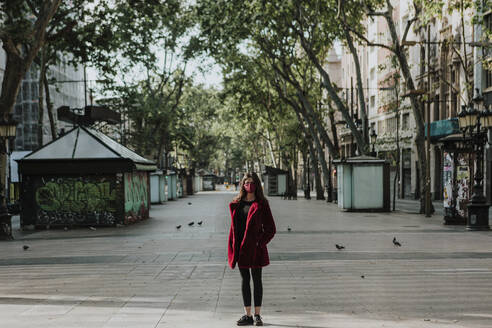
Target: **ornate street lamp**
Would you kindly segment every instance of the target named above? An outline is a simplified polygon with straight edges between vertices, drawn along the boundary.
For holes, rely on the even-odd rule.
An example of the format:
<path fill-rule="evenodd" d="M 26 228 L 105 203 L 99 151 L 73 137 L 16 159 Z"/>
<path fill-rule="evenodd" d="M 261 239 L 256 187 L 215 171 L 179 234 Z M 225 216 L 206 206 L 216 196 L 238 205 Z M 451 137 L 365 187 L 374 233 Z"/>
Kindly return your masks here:
<path fill-rule="evenodd" d="M 489 230 L 489 215 L 488 213 L 490 205 L 486 202 L 486 199 L 483 194 L 483 176 L 482 171 L 484 146 L 487 141 L 487 128 L 492 127 L 492 113 L 488 110 L 480 112 L 471 106 L 467 111 L 466 106 L 462 106 L 462 110 L 458 115 L 458 119 L 459 127 L 463 134 L 463 140 L 466 145 L 467 143 L 476 155 L 476 168 L 474 176 L 474 184 L 472 188 L 472 194 L 467 208 L 468 212 L 466 230 Z"/>
<path fill-rule="evenodd" d="M 0 182 L 0 238 L 5 239 L 12 239 L 11 217 L 8 211 L 6 204 L 5 186 Z M 16 134 L 17 126 L 17 122 L 11 119 L 10 115 L 8 119 L 0 119 L 0 156 L 4 156 L 8 154 L 7 147 L 7 141 L 15 138 Z M 5 169 L 4 172 L 0 174 L 5 174 Z"/>
<path fill-rule="evenodd" d="M 375 148 L 376 138 L 377 140 L 377 135 L 374 128 L 371 129 L 370 139 L 371 137 L 372 151 L 372 155 L 375 156 L 376 156 Z"/>

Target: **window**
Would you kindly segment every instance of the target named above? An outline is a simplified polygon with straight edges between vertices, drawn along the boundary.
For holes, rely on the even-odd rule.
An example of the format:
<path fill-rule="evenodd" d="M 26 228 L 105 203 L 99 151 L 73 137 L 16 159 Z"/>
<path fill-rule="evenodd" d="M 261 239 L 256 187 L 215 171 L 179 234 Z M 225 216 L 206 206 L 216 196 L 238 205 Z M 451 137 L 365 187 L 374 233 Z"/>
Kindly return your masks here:
<path fill-rule="evenodd" d="M 22 87 L 22 97 L 24 101 L 30 100 L 30 89 L 29 82 L 24 81 Z"/>
<path fill-rule="evenodd" d="M 375 68 L 373 67 L 370 71 L 370 79 L 373 80 L 375 79 Z"/>
<path fill-rule="evenodd" d="M 385 131 L 384 127 L 384 123 L 385 121 L 383 120 L 381 120 L 377 122 L 377 131 L 378 129 L 377 133 L 378 135 L 382 135 L 384 132 Z"/>
<path fill-rule="evenodd" d="M 436 95 L 434 101 L 434 108 L 433 121 L 437 121 L 440 120 L 440 111 L 439 100 L 439 96 Z"/>
<path fill-rule="evenodd" d="M 455 92 L 452 93 L 451 106 L 451 117 L 456 117 L 457 115 L 458 98 L 458 94 Z"/>
<path fill-rule="evenodd" d="M 386 120 L 386 132 L 391 133 L 395 132 L 396 130 L 396 117 L 393 117 Z"/>
<path fill-rule="evenodd" d="M 442 105 L 444 113 L 446 119 L 450 117 L 449 115 L 450 113 L 450 105 L 449 107 L 450 99 L 449 94 L 447 91 L 444 95 L 444 98 L 442 99 L 443 103 Z"/>
<path fill-rule="evenodd" d="M 409 129 L 409 120 L 410 114 L 408 113 L 404 113 L 402 117 L 402 130 L 405 130 Z"/>
<path fill-rule="evenodd" d="M 38 84 L 37 82 L 32 82 L 31 85 L 31 94 L 32 100 L 40 98 L 39 97 L 38 93 L 39 89 Z"/>
<path fill-rule="evenodd" d="M 30 121 L 30 116 L 31 112 L 30 105 L 29 103 L 23 103 L 23 111 L 22 109 L 23 117 L 23 122 L 25 123 Z"/>
<path fill-rule="evenodd" d="M 370 100 L 370 104 L 371 108 L 374 108 L 375 106 L 375 96 L 373 96 L 375 95 L 371 96 Z"/>

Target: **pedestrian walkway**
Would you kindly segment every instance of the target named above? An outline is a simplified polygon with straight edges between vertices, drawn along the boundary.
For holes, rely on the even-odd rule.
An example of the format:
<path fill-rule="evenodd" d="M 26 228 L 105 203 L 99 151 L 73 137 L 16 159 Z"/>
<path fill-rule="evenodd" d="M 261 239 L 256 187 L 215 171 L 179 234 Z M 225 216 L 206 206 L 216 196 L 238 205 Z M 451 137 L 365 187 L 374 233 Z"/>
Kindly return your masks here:
<path fill-rule="evenodd" d="M 355 213 L 341 212 L 336 205 L 313 199 L 284 200 L 271 197 L 270 202 L 276 221 L 278 233 L 269 246 L 271 265 L 263 269 L 264 299 L 263 313 L 265 324 L 272 327 L 468 327 L 490 327 L 492 302 L 490 295 L 492 288 L 492 232 L 466 232 L 462 226 L 443 226 L 439 217 L 428 218 L 403 212 L 385 213 Z M 226 243 L 230 221 L 227 205 L 234 192 L 207 192 L 152 207 L 150 219 L 135 225 L 112 228 L 38 231 L 18 234 L 16 241 L 0 243 L 0 327 L 221 327 L 233 327 L 242 313 L 239 272 L 226 266 Z M 402 243 L 402 247 L 393 246 L 393 236 Z M 338 251 L 334 244 L 345 245 L 345 250 Z"/>

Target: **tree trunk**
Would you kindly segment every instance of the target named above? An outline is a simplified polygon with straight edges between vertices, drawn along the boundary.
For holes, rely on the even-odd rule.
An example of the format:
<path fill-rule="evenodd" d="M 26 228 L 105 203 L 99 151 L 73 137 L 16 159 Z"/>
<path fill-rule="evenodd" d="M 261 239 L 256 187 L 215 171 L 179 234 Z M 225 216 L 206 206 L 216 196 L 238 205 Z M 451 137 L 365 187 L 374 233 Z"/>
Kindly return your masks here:
<path fill-rule="evenodd" d="M 304 149 L 302 153 L 303 161 L 303 184 L 304 196 L 306 199 L 310 199 L 310 190 L 308 181 L 309 177 L 308 168 L 308 155 L 305 149 Z"/>
<path fill-rule="evenodd" d="M 366 111 L 366 105 L 364 95 L 364 91 L 363 87 L 361 71 L 360 67 L 360 63 L 357 51 L 354 46 L 352 38 L 348 30 L 344 28 L 345 35 L 348 46 L 353 58 L 356 71 L 357 85 L 361 117 L 362 125 L 363 138 L 367 145 L 369 145 L 368 121 L 368 117 Z"/>
<path fill-rule="evenodd" d="M 11 113 L 15 103 L 17 95 L 19 91 L 22 80 L 27 70 L 26 65 L 22 62 L 22 58 L 14 54 L 10 54 L 6 51 L 6 64 L 2 84 L 2 91 L 0 97 L 0 114 L 2 119 L 7 120 L 8 118 L 8 114 Z M 6 48 L 4 44 L 4 49 Z"/>
<path fill-rule="evenodd" d="M 349 128 L 356 140 L 362 155 L 367 155 L 369 151 L 368 143 L 364 139 L 360 132 L 358 131 L 348 110 L 339 97 L 337 91 L 333 85 L 330 79 L 329 75 L 323 67 L 314 53 L 311 46 L 304 36 L 302 31 L 297 31 L 301 41 L 301 46 L 305 51 L 311 61 L 315 66 L 320 74 L 322 78 L 322 84 L 328 92 L 331 98 L 334 102 L 337 108 L 341 113 Z"/>
<path fill-rule="evenodd" d="M 319 168 L 318 161 L 316 157 L 316 152 L 312 144 L 313 143 L 309 143 L 309 151 L 311 158 L 312 167 L 314 174 L 315 178 L 316 190 L 316 199 L 319 200 L 324 200 L 324 188 L 322 184 L 321 179 Z"/>
<path fill-rule="evenodd" d="M 335 157 L 332 153 L 332 158 L 338 158 L 339 156 L 339 148 L 338 137 L 337 133 L 336 124 L 334 116 L 334 112 L 333 110 L 329 110 L 328 115 L 330 122 L 330 127 L 332 134 L 333 143 L 334 147 L 337 152 L 337 153 Z"/>
<path fill-rule="evenodd" d="M 338 157 L 338 150 L 334 148 L 333 144 L 325 130 L 322 125 L 313 107 L 309 101 L 304 95 L 305 90 L 302 87 L 291 70 L 290 67 L 283 59 L 279 58 L 274 54 L 264 45 L 260 44 L 262 48 L 270 57 L 272 61 L 276 60 L 280 60 L 283 68 L 279 68 L 275 63 L 271 65 L 274 70 L 288 83 L 294 87 L 297 91 L 297 95 L 301 101 L 303 107 L 311 116 L 315 124 L 315 127 L 324 142 L 328 148 L 328 150 L 333 157 Z M 282 92 L 280 86 L 277 83 L 275 86 L 280 95 Z"/>
<path fill-rule="evenodd" d="M 278 167 L 276 161 L 273 149 L 271 142 L 270 134 L 268 130 L 266 130 L 267 136 L 267 142 L 269 149 L 270 154 L 273 166 L 276 168 Z"/>
<path fill-rule="evenodd" d="M 1 38 L 2 44 L 6 54 L 6 63 L 4 72 L 0 97 L 0 115 L 6 119 L 8 114 L 12 112 L 22 80 L 45 40 L 46 28 L 61 2 L 61 0 L 55 0 L 51 1 L 45 1 L 41 10 L 31 30 L 26 34 L 30 34 L 30 39 L 26 40 L 30 46 L 23 57 L 20 51 L 20 45 L 13 39 L 9 33 L 3 33 Z"/>
<path fill-rule="evenodd" d="M 427 158 L 425 150 L 425 130 L 424 132 L 425 126 L 422 115 L 424 107 L 422 101 L 417 100 L 417 96 L 415 93 L 410 95 L 410 101 L 416 125 L 416 132 L 415 141 L 417 149 L 419 167 L 420 171 L 420 213 L 424 213 L 425 205 L 425 197 L 427 189 L 426 176 L 426 160 Z M 389 7 L 390 9 L 389 14 L 385 15 L 394 47 L 394 52 L 399 62 L 402 74 L 405 80 L 406 86 L 409 91 L 415 90 L 415 85 L 410 70 L 405 51 L 400 45 L 398 36 L 392 16 L 393 8 Z"/>
<path fill-rule="evenodd" d="M 304 93 L 300 90 L 298 90 L 298 96 L 302 103 L 304 108 L 305 108 L 313 121 L 317 131 L 328 148 L 330 153 L 334 157 L 338 157 L 339 149 L 335 148 L 321 122 L 308 99 L 304 95 Z"/>
<path fill-rule="evenodd" d="M 300 112 L 296 112 L 298 119 L 301 123 L 303 122 L 301 116 L 302 115 L 307 123 L 308 123 L 309 133 L 313 138 L 314 143 L 317 151 L 318 159 L 321 164 L 322 169 L 324 178 L 324 185 L 327 186 L 328 182 L 327 178 L 329 178 L 329 174 L 324 152 L 324 150 L 322 146 L 319 138 L 314 127 L 310 117 L 308 115 L 305 110 L 302 106 L 298 106 Z M 314 168 L 314 162 L 313 165 Z"/>
<path fill-rule="evenodd" d="M 292 167 L 293 173 L 293 185 L 292 187 L 293 199 L 297 200 L 298 181 L 297 176 L 298 163 L 297 160 L 298 153 L 296 147 L 294 147 L 294 156 L 292 164 L 293 168 Z"/>
<path fill-rule="evenodd" d="M 157 159 L 157 163 L 159 168 L 161 169 L 163 168 L 162 161 L 162 156 L 163 152 L 164 144 L 165 139 L 163 135 L 161 135 L 161 136 L 158 148 Z"/>
<path fill-rule="evenodd" d="M 49 118 L 51 134 L 54 141 L 58 136 L 57 133 L 57 122 L 54 116 L 53 109 L 53 104 L 51 101 L 49 86 L 48 80 L 46 74 L 46 70 L 43 78 L 45 93 L 46 103 L 48 116 Z"/>

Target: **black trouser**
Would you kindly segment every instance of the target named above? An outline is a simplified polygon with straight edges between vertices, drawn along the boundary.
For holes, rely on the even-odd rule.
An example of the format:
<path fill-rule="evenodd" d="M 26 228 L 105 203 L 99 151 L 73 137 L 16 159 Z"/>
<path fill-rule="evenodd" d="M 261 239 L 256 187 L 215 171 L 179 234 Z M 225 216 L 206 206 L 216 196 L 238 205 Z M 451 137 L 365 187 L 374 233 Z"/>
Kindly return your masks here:
<path fill-rule="evenodd" d="M 250 268 L 252 269 L 247 268 L 243 269 L 239 269 L 242 279 L 242 294 L 243 298 L 244 306 L 247 307 L 251 306 L 251 296 L 250 281 L 252 276 L 253 280 L 254 290 L 254 303 L 255 307 L 257 306 L 261 306 L 263 293 L 261 273 L 262 273 L 262 268 Z M 251 275 L 249 274 L 251 269 Z"/>

